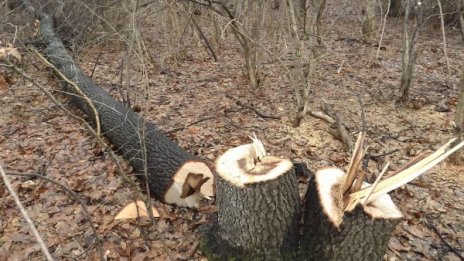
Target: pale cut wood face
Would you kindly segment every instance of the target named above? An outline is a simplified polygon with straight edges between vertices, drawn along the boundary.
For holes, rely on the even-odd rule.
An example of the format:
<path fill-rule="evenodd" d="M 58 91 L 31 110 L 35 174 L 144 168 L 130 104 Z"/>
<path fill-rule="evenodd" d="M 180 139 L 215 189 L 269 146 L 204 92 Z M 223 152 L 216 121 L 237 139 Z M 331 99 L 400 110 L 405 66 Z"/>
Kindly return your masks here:
<path fill-rule="evenodd" d="M 343 221 L 343 216 L 345 211 L 349 211 L 352 209 L 345 210 L 346 203 L 341 194 L 339 188 L 346 177 L 346 173 L 335 167 L 320 169 L 316 174 L 316 183 L 318 187 L 318 192 L 322 207 L 324 212 L 332 223 L 338 227 Z M 372 201 L 364 206 L 364 211 L 373 218 L 386 219 L 394 219 L 403 217 L 402 213 L 396 206 L 388 194 L 385 194 Z M 361 188 L 366 188 L 370 186 L 370 183 L 364 182 Z"/>
<path fill-rule="evenodd" d="M 226 151 L 216 162 L 216 169 L 219 175 L 224 179 L 238 187 L 243 187 L 250 184 L 273 180 L 289 171 L 293 165 L 290 160 L 272 156 L 264 156 L 262 143 L 258 140 L 260 146 L 256 146 L 256 140 L 253 139 L 254 143 L 246 144 Z"/>
<path fill-rule="evenodd" d="M 206 163 L 202 161 L 187 161 L 177 172 L 173 177 L 173 183 L 166 193 L 164 199 L 166 203 L 175 204 L 181 206 L 194 207 L 199 204 L 202 199 L 209 199 L 214 196 L 214 177 L 212 171 Z"/>

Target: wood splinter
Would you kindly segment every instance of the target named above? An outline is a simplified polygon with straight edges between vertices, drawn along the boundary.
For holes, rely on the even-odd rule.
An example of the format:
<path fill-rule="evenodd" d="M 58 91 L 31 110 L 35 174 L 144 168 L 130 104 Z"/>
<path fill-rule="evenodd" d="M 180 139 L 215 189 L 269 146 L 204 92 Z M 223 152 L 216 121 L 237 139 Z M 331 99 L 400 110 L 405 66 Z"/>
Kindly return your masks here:
<path fill-rule="evenodd" d="M 464 141 L 452 147 L 454 140 L 450 141 L 437 150 L 421 160 L 412 164 L 393 176 L 381 181 L 381 177 L 388 168 L 388 163 L 373 185 L 363 182 L 365 175 L 356 171 L 365 153 L 363 148 L 364 134 L 360 133 L 354 149 L 352 157 L 347 173 L 335 167 L 323 169 L 317 172 L 314 179 L 310 182 L 306 196 L 304 221 L 302 238 L 300 246 L 303 260 L 382 260 L 392 232 L 403 216 L 387 193 L 404 185 L 424 173 L 460 148 L 464 146 Z"/>
<path fill-rule="evenodd" d="M 317 172 L 314 178 L 310 183 L 306 197 L 303 233 L 301 247 L 305 260 L 382 260 L 392 232 L 402 218 L 402 214 L 388 195 L 384 195 L 365 205 L 359 204 L 349 211 L 345 210 L 346 203 L 343 195 L 340 191 L 340 187 L 348 175 L 338 168 L 327 168 Z M 364 187 L 369 186 L 365 182 Z"/>

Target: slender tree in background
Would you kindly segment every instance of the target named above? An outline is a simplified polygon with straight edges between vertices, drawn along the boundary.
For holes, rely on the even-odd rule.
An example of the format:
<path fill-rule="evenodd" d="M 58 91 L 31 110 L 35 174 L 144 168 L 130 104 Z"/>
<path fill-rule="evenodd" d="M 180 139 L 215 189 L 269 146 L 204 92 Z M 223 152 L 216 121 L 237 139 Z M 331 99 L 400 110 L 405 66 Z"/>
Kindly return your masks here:
<path fill-rule="evenodd" d="M 261 74 L 259 70 L 259 58 L 260 52 L 258 47 L 255 42 L 259 43 L 262 41 L 263 33 L 263 26 L 265 21 L 267 10 L 268 1 L 263 0 L 245 1 L 244 7 L 240 5 L 242 1 L 236 0 L 236 13 L 242 12 L 245 13 L 245 10 L 250 9 L 256 15 L 247 15 L 246 17 L 250 19 L 251 27 L 249 30 L 250 34 L 247 35 L 243 27 L 236 33 L 238 39 L 241 39 L 240 43 L 244 51 L 245 57 L 245 63 L 251 87 L 255 88 L 259 86 L 261 82 Z"/>
<path fill-rule="evenodd" d="M 391 0 L 390 4 L 390 8 L 391 12 L 390 11 L 390 16 L 400 16 L 404 10 L 403 7 L 403 0 Z"/>
<path fill-rule="evenodd" d="M 318 44 L 321 45 L 322 43 L 322 15 L 323 15 L 326 4 L 326 0 L 320 0 L 319 7 L 317 12 L 316 21 L 316 35 Z"/>
<path fill-rule="evenodd" d="M 454 127 L 454 132 L 457 138 L 458 138 L 457 142 L 463 140 L 464 128 L 464 65 L 461 66 L 460 77 L 459 90 L 458 97 L 458 101 L 455 114 Z M 459 157 L 462 153 L 462 151 L 458 152 L 460 153 L 456 153 L 452 156 L 455 161 L 459 161 Z"/>
<path fill-rule="evenodd" d="M 238 41 L 244 52 L 246 74 L 252 88 L 258 88 L 262 80 L 261 73 L 259 69 L 260 57 L 261 52 L 259 46 L 262 42 L 264 38 L 264 27 L 269 9 L 270 5 L 268 0 L 245 1 L 237 0 L 233 2 L 219 1 L 205 3 L 195 2 L 206 6 L 215 13 L 220 15 L 225 21 L 226 26 L 223 30 L 231 29 L 233 33 Z"/>
<path fill-rule="evenodd" d="M 458 17 L 460 25 L 461 32 L 463 41 L 464 43 L 464 0 L 455 0 L 457 1 L 458 13 Z"/>
<path fill-rule="evenodd" d="M 422 9 L 420 1 L 412 0 L 406 0 L 404 22 L 403 49 L 402 76 L 400 86 L 400 99 L 403 103 L 409 100 L 410 86 L 411 88 L 414 67 L 416 59 L 416 55 L 415 46 L 417 39 L 420 27 L 422 24 L 423 17 L 422 13 Z M 413 24 L 410 34 L 409 21 L 411 9 L 414 13 Z"/>
<path fill-rule="evenodd" d="M 376 19 L 374 9 L 375 1 L 373 0 L 363 0 L 362 3 L 362 16 L 363 14 L 362 30 L 363 38 L 367 40 L 368 39 L 373 40 L 371 39 L 375 39 L 376 35 Z"/>
<path fill-rule="evenodd" d="M 321 33 L 322 29 L 322 16 L 325 6 L 326 0 L 320 0 L 314 11 L 315 14 L 314 19 L 308 20 L 311 24 L 307 25 L 310 30 L 307 34 L 305 30 L 307 18 L 301 28 L 297 18 L 292 0 L 286 0 L 285 16 L 289 22 L 289 29 L 291 40 L 293 47 L 292 51 L 293 69 L 289 74 L 290 79 L 295 91 L 297 113 L 293 123 L 293 127 L 298 127 L 309 109 L 309 99 L 311 91 L 311 81 L 317 65 L 318 60 L 322 55 L 320 48 L 315 45 L 319 44 L 322 48 L 322 37 Z M 299 36 L 300 32 L 304 32 L 308 39 L 306 41 Z M 306 16 L 310 10 L 308 7 L 304 15 Z"/>

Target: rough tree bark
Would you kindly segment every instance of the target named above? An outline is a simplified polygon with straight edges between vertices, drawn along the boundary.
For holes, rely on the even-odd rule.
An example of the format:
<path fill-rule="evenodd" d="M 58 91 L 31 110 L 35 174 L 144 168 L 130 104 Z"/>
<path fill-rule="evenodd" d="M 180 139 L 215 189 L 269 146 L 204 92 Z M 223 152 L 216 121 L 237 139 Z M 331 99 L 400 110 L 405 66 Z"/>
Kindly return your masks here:
<path fill-rule="evenodd" d="M 319 2 L 318 13 L 317 11 L 316 22 L 316 31 L 317 43 L 320 45 L 322 45 L 322 15 L 323 15 L 326 3 L 326 0 L 322 0 Z M 304 27 L 304 32 L 306 32 L 305 29 Z"/>
<path fill-rule="evenodd" d="M 362 25 L 362 30 L 363 38 L 367 40 L 370 40 L 375 39 L 376 35 L 376 19 L 374 9 L 374 0 L 363 0 L 362 7 L 363 20 Z"/>
<path fill-rule="evenodd" d="M 458 17 L 461 31 L 461 34 L 463 42 L 464 42 L 464 0 L 457 0 L 457 5 L 459 9 L 458 13 Z"/>
<path fill-rule="evenodd" d="M 401 219 L 402 215 L 388 195 L 384 195 L 365 206 L 357 205 L 354 209 L 346 211 L 342 194 L 338 193 L 340 185 L 346 175 L 340 169 L 328 168 L 317 172 L 315 179 L 311 180 L 306 196 L 303 232 L 300 246 L 302 253 L 300 260 L 382 260 L 386 250 L 392 232 Z"/>
<path fill-rule="evenodd" d="M 253 144 L 242 145 L 228 151 L 219 158 L 216 164 L 218 175 L 216 179 L 218 213 L 213 219 L 204 235 L 200 246 L 204 254 L 211 260 L 294 260 L 297 256 L 298 225 L 300 201 L 295 174 L 290 160 L 269 156 L 259 152 L 259 146 L 260 142 L 255 140 Z M 259 142 L 257 148 L 255 143 Z"/>
<path fill-rule="evenodd" d="M 461 68 L 460 76 L 459 93 L 455 116 L 455 126 L 456 124 L 455 130 L 458 135 L 458 133 L 460 134 L 464 132 L 464 65 L 462 65 Z"/>
<path fill-rule="evenodd" d="M 55 35 L 53 21 L 50 16 L 38 9 L 35 14 L 40 21 L 40 32 L 42 39 L 46 46 L 44 53 L 52 64 L 64 75 L 78 85 L 82 92 L 90 98 L 99 115 L 102 132 L 133 167 L 138 177 L 144 178 L 146 172 L 147 180 L 151 194 L 157 198 L 167 203 L 183 206 L 195 206 L 201 198 L 212 196 L 213 190 L 212 186 L 213 178 L 212 172 L 205 162 L 189 153 L 170 140 L 151 123 L 147 122 L 139 115 L 121 103 L 117 101 L 91 80 L 73 60 L 66 50 L 61 40 Z M 93 111 L 84 99 L 77 94 L 74 89 L 64 84 L 65 91 L 71 93 L 70 97 L 73 103 L 92 119 L 95 119 Z M 30 13 L 34 13 L 34 9 L 28 1 L 23 1 Z"/>
<path fill-rule="evenodd" d="M 403 14 L 403 0 L 391 0 L 390 4 L 390 8 L 391 12 L 390 11 L 390 16 L 401 16 L 399 15 Z"/>
<path fill-rule="evenodd" d="M 422 7 L 413 0 L 406 0 L 406 8 L 404 20 L 403 58 L 402 69 L 402 76 L 400 84 L 400 99 L 403 103 L 409 100 L 409 94 L 412 81 L 413 74 L 416 57 L 415 45 L 419 33 L 419 29 L 422 24 Z M 409 17 L 411 9 L 415 10 L 414 11 L 414 22 L 410 38 L 409 36 Z M 414 4 L 411 4 L 411 1 L 414 1 Z"/>
<path fill-rule="evenodd" d="M 464 128 L 464 65 L 461 66 L 459 87 L 458 102 L 456 108 L 455 117 L 454 124 L 455 122 L 454 129 L 454 133 L 457 138 L 457 139 L 455 143 L 456 144 L 463 140 Z M 461 160 L 460 161 L 462 154 L 462 150 L 457 152 L 452 156 L 452 157 L 455 162 L 460 162 Z"/>

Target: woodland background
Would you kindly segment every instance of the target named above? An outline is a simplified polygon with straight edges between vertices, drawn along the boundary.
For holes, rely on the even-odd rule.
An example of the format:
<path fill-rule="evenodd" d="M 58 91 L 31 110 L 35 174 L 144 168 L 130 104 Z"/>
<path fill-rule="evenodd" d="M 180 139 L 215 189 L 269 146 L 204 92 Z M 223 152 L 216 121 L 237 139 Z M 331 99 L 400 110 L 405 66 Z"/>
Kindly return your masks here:
<path fill-rule="evenodd" d="M 312 112 L 321 111 L 331 115 L 347 128 L 349 139 L 353 140 L 359 130 L 367 131 L 369 151 L 363 168 L 374 177 L 386 162 L 391 162 L 391 170 L 396 169 L 426 149 L 435 149 L 456 135 L 455 118 L 461 82 L 464 54 L 462 19 L 463 1 L 422 1 L 420 9 L 417 1 L 396 1 L 389 9 L 387 1 L 292 1 L 295 8 L 289 8 L 288 1 L 142 1 L 51 1 L 33 1 L 53 14 L 59 33 L 75 59 L 92 79 L 118 99 L 146 117 L 185 149 L 213 161 L 227 149 L 246 143 L 253 132 L 262 140 L 269 153 L 307 163 L 311 171 L 327 166 L 346 167 L 351 156 L 349 145 L 326 120 L 311 116 Z M 140 220 L 114 221 L 116 213 L 139 194 L 118 175 L 118 167 L 109 155 L 80 122 L 64 112 L 29 81 L 0 63 L 0 162 L 8 174 L 39 174 L 63 185 L 66 190 L 46 180 L 29 175 L 9 175 L 12 184 L 54 257 L 61 260 L 97 260 L 99 251 L 90 222 L 103 242 L 103 251 L 108 259 L 125 260 L 199 260 L 204 257 L 197 249 L 201 227 L 216 209 L 213 201 L 197 209 L 176 208 L 152 200 L 162 216 L 154 221 Z M 439 165 L 420 178 L 392 193 L 392 197 L 405 216 L 390 241 L 386 260 L 462 260 L 464 241 L 464 181 L 462 160 L 458 156 Z M 61 82 L 31 49 L 42 47 L 37 35 L 37 22 L 30 18 L 15 1 L 0 1 L 0 48 L 15 47 L 21 54 L 20 68 L 49 90 L 74 114 L 83 116 L 81 112 L 73 108 L 61 90 Z M 6 188 L 0 182 L 0 260 L 39 260 L 43 258 L 39 247 Z M 404 74 L 405 27 L 416 54 L 410 88 L 406 96 L 400 85 L 409 79 Z M 129 166 L 118 156 L 123 172 L 137 182 Z M 305 192 L 306 178 L 300 177 L 301 193 Z M 407 2 L 411 10 L 409 19 L 404 19 Z M 233 18 L 222 9 L 221 4 L 233 11 Z M 375 21 L 371 31 L 365 17 Z M 84 204 L 79 203 L 69 190 L 74 191 Z M 82 206 L 86 207 L 91 216 L 89 220 Z"/>

